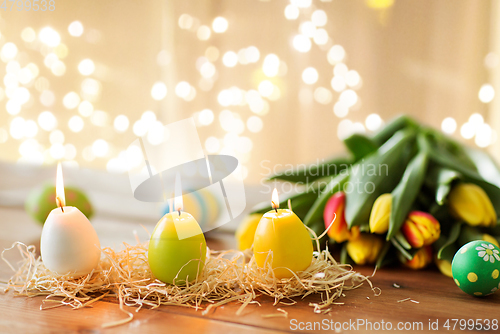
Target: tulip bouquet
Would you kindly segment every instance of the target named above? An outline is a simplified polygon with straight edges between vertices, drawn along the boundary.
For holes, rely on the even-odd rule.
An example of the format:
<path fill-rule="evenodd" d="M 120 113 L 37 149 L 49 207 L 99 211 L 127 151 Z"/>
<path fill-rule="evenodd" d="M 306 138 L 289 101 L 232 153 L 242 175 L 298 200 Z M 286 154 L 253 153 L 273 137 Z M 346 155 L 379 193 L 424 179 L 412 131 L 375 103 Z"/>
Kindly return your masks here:
<path fill-rule="evenodd" d="M 434 261 L 443 274 L 451 276 L 451 259 L 460 246 L 472 240 L 483 239 L 498 245 L 500 230 L 497 224 L 497 214 L 500 210 L 500 170 L 490 156 L 481 150 L 464 146 L 433 128 L 420 124 L 406 116 L 400 116 L 388 123 L 379 131 L 371 136 L 355 134 L 344 140 L 349 154 L 294 170 L 288 170 L 270 177 L 269 181 L 291 182 L 304 185 L 301 191 L 290 196 L 294 212 L 312 229 L 319 235 L 327 228 L 329 241 L 340 249 L 341 263 L 374 264 L 378 267 L 394 262 L 400 262 L 407 267 L 415 269 L 423 268 Z M 237 232 L 237 237 L 251 245 L 252 234 L 261 214 L 271 209 L 265 204 L 257 207 Z M 282 202 L 286 206 L 287 197 Z"/>

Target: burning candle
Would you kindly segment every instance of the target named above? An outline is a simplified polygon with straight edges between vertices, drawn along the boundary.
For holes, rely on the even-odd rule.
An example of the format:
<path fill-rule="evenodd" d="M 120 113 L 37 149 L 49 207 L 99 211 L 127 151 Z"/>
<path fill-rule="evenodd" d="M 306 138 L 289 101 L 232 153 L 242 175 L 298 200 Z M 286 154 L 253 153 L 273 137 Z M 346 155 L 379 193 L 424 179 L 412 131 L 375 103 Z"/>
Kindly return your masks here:
<path fill-rule="evenodd" d="M 293 276 L 292 272 L 297 272 L 305 270 L 311 264 L 313 252 L 313 247 L 311 239 L 307 230 L 300 218 L 291 209 L 279 209 L 279 202 L 278 193 L 275 188 L 272 195 L 272 210 L 264 214 L 257 227 L 255 234 L 253 246 L 255 259 L 258 266 L 262 268 L 269 264 L 273 269 L 274 273 L 277 278 L 287 278 Z"/>
<path fill-rule="evenodd" d="M 174 205 L 175 211 L 165 214 L 157 224 L 153 232 L 149 243 L 148 256 L 148 260 L 151 271 L 156 278 L 166 283 L 181 285 L 196 279 L 203 269 L 206 257 L 206 242 L 202 230 L 198 223 L 191 214 L 182 211 L 183 207 L 182 194 L 179 175 L 177 174 L 175 188 L 175 201 Z"/>
<path fill-rule="evenodd" d="M 69 275 L 75 278 L 85 275 L 89 273 L 96 268 L 100 258 L 100 243 L 96 232 L 88 219 L 78 208 L 70 206 L 65 206 L 65 199 L 64 188 L 61 164 L 59 163 L 57 167 L 56 186 L 56 202 L 58 207 L 50 212 L 46 220 L 42 231 L 41 240 L 41 254 L 43 262 L 46 268 L 57 275 Z"/>

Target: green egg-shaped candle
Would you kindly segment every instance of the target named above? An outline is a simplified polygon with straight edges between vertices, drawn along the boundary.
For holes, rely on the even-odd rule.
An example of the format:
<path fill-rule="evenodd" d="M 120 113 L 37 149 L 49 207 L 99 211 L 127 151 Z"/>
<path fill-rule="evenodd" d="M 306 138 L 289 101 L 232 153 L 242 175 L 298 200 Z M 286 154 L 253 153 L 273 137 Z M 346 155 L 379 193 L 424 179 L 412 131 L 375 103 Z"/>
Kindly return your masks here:
<path fill-rule="evenodd" d="M 206 242 L 202 231 L 198 223 L 189 213 L 183 212 L 172 212 L 164 215 L 157 224 L 153 232 L 149 243 L 148 256 L 148 260 L 151 271 L 156 278 L 166 283 L 179 285 L 183 285 L 196 279 L 203 270 L 206 258 Z"/>
<path fill-rule="evenodd" d="M 497 291 L 500 287 L 500 249 L 495 245 L 489 242 L 482 240 L 476 240 L 468 243 L 461 247 L 454 256 L 452 263 L 452 272 L 454 280 L 458 287 L 463 291 L 471 295 L 478 296 L 487 296 Z"/>
<path fill-rule="evenodd" d="M 40 188 L 37 188 L 31 191 L 25 203 L 25 209 L 29 215 L 35 219 L 38 222 L 43 225 L 50 212 L 57 207 L 55 198 L 56 194 L 55 186 L 51 185 L 46 185 Z M 89 219 L 93 216 L 93 209 L 91 204 L 87 197 L 82 190 L 70 186 L 66 186 L 65 189 L 66 205 L 76 207 Z"/>

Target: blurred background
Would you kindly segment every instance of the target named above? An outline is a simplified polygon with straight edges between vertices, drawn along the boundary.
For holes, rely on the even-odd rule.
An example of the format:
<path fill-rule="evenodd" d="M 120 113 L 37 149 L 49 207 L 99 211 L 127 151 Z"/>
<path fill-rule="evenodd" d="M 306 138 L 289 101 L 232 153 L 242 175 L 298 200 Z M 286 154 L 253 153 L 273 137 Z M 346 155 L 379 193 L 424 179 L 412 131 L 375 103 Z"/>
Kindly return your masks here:
<path fill-rule="evenodd" d="M 498 1 L 396 0 L 272 0 L 268 1 L 250 0 L 104 1 L 56 1 L 54 11 L 36 11 L 14 4 L 12 10 L 0 8 L 0 145 L 0 160 L 9 164 L 49 165 L 55 174 L 54 162 L 62 160 L 66 168 L 103 170 L 107 173 L 126 174 L 126 148 L 136 137 L 142 136 L 153 145 L 163 140 L 163 125 L 192 116 L 196 121 L 203 146 L 207 154 L 226 153 L 236 156 L 242 164 L 246 184 L 258 184 L 273 165 L 313 162 L 344 150 L 341 140 L 353 132 L 372 132 L 396 114 L 407 113 L 471 145 L 487 149 L 498 158 L 500 153 L 496 135 L 500 128 L 499 102 L 494 93 L 500 86 L 500 9 Z"/>

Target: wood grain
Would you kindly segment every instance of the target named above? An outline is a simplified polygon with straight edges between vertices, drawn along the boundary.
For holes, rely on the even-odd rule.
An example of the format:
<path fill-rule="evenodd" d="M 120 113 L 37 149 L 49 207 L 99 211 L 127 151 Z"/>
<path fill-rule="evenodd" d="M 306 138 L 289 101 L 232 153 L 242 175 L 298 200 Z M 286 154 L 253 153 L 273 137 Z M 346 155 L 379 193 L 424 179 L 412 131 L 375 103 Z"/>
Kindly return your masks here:
<path fill-rule="evenodd" d="M 500 295 L 478 298 L 464 294 L 454 285 L 453 281 L 432 270 L 416 272 L 398 269 L 380 270 L 372 280 L 375 286 L 381 288 L 382 294 L 376 298 L 367 285 L 357 290 L 346 292 L 346 296 L 338 300 L 346 304 L 336 306 L 326 315 L 314 314 L 308 303 L 318 301 L 317 297 L 308 298 L 293 306 L 278 305 L 288 313 L 288 318 L 264 318 L 263 315 L 278 313 L 269 297 L 259 299 L 261 306 L 249 305 L 241 317 L 234 316 L 240 304 L 230 304 L 219 308 L 204 316 L 198 311 L 180 307 L 168 306 L 153 310 L 144 309 L 134 314 L 135 318 L 131 323 L 118 327 L 105 330 L 101 329 L 102 324 L 126 317 L 112 299 L 96 303 L 93 308 L 75 310 L 65 307 L 40 311 L 42 297 L 29 298 L 15 297 L 10 293 L 0 296 L 0 332 L 43 332 L 50 333 L 55 331 L 72 332 L 85 332 L 128 333 L 156 331 L 166 328 L 178 333 L 208 332 L 251 333 L 292 332 L 291 320 L 296 318 L 297 322 L 321 322 L 325 319 L 337 322 L 355 322 L 360 318 L 370 322 L 391 321 L 395 327 L 398 322 L 422 322 L 425 330 L 419 332 L 428 332 L 428 322 L 438 319 L 442 325 L 446 319 L 471 319 L 500 318 L 499 314 Z M 371 332 L 364 327 L 359 331 L 342 331 L 346 333 L 354 332 L 358 333 Z M 357 268 L 365 274 L 370 273 L 371 268 Z M 419 302 L 418 304 L 410 301 L 398 302 L 407 297 Z M 399 284 L 400 288 L 394 288 L 393 283 Z"/>

